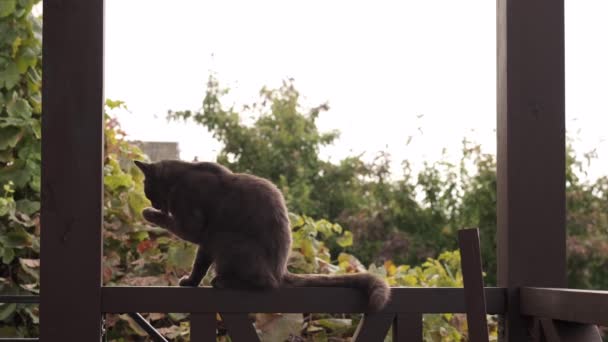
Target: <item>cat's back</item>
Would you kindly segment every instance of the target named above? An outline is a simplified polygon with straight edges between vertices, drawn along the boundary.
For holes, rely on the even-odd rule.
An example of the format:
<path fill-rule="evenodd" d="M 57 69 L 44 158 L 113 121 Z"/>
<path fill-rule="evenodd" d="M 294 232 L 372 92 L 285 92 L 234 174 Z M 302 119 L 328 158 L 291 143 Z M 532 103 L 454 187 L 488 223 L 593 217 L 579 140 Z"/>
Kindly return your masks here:
<path fill-rule="evenodd" d="M 283 196 L 279 189 L 269 180 L 253 175 L 245 173 L 236 173 L 233 184 L 235 189 L 241 196 L 254 198 L 263 201 L 269 201 L 273 203 L 277 202 L 284 202 Z"/>
<path fill-rule="evenodd" d="M 254 175 L 243 173 L 235 173 L 232 181 L 229 187 L 230 189 L 226 199 L 227 206 L 235 211 L 240 213 L 238 217 L 245 217 L 249 220 L 258 220 L 266 223 L 275 222 L 284 225 L 288 223 L 287 211 L 284 198 L 279 189 L 270 181 Z"/>

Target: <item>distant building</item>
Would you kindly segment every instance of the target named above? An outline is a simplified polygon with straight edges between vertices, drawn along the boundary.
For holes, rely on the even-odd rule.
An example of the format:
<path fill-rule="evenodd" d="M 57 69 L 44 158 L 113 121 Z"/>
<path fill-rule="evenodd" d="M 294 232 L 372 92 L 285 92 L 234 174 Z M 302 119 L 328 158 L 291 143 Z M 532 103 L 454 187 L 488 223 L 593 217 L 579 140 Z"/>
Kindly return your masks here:
<path fill-rule="evenodd" d="M 179 146 L 177 142 L 164 142 L 142 141 L 132 141 L 130 142 L 137 146 L 149 157 L 150 161 L 155 162 L 162 160 L 180 160 L 179 150 Z"/>

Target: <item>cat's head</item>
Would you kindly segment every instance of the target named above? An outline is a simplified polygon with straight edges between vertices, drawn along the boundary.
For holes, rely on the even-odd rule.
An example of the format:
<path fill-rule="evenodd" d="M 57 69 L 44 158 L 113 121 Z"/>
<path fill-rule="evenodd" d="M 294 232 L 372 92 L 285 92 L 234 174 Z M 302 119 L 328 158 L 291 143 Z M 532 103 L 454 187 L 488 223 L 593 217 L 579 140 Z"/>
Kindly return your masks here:
<path fill-rule="evenodd" d="M 134 161 L 135 165 L 143 172 L 145 177 L 144 184 L 144 191 L 146 196 L 151 202 L 153 207 L 166 212 L 166 190 L 164 185 L 164 181 L 161 176 L 161 165 L 157 163 L 147 163 L 140 161 Z"/>

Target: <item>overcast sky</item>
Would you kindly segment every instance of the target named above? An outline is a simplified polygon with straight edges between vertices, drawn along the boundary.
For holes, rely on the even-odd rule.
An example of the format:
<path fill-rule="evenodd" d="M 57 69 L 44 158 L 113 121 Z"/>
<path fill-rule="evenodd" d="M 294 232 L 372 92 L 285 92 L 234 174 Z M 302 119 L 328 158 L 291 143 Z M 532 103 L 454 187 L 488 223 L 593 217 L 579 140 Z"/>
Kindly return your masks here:
<path fill-rule="evenodd" d="M 262 86 L 278 87 L 285 78 L 293 78 L 308 107 L 328 101 L 332 109 L 318 120 L 322 130 L 338 129 L 343 133 L 336 145 L 323 151 L 323 157 L 338 160 L 348 155 L 364 152 L 369 159 L 379 150 L 388 150 L 397 162 L 406 158 L 415 162 L 438 159 L 444 146 L 454 156 L 459 155 L 460 142 L 465 136 L 482 144 L 485 151 L 495 153 L 496 97 L 495 1 L 483 0 L 352 1 L 324 0 L 293 1 L 285 0 L 200 1 L 194 0 L 106 0 L 106 97 L 126 101 L 131 113 L 121 113 L 120 120 L 132 139 L 179 142 L 182 159 L 213 159 L 220 146 L 201 126 L 165 122 L 166 110 L 200 109 L 209 70 L 216 72 L 221 83 L 233 89 L 229 100 L 241 104 L 254 102 Z M 592 169 L 592 176 L 608 173 L 608 149 L 606 145 L 608 73 L 608 0 L 566 0 L 566 85 L 567 129 L 573 133 L 579 130 L 577 148 L 581 153 L 597 147 L 600 158 Z M 412 144 L 405 145 L 409 136 L 413 137 Z"/>

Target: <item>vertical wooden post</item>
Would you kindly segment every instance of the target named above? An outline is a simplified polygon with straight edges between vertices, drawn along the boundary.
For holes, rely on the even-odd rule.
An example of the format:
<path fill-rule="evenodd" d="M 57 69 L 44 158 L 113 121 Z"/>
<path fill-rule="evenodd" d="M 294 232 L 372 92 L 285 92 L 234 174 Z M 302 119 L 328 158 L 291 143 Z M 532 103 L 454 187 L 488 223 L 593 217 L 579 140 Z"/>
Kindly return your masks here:
<path fill-rule="evenodd" d="M 423 314 L 413 313 L 411 314 L 397 314 L 393 320 L 392 341 L 395 342 L 423 342 Z"/>
<path fill-rule="evenodd" d="M 474 342 L 489 342 L 486 312 L 486 301 L 484 287 L 479 237 L 479 232 L 477 228 L 472 229 L 462 229 L 458 231 L 458 235 L 462 269 L 468 332 L 469 341 Z"/>
<path fill-rule="evenodd" d="M 103 134 L 103 34 L 104 0 L 44 0 L 43 5 L 43 73 L 42 164 L 41 282 L 40 333 L 41 341 L 99 341 L 101 333 L 101 304 L 102 206 L 103 186 L 102 182 Z"/>
<path fill-rule="evenodd" d="M 214 341 L 216 338 L 216 325 L 217 325 L 215 313 L 192 313 L 190 316 L 190 342 L 197 342 Z"/>
<path fill-rule="evenodd" d="M 498 194 L 497 203 L 498 227 L 498 285 L 508 288 L 508 312 L 504 318 L 503 341 L 525 341 L 527 333 L 526 323 L 519 313 L 518 286 L 566 287 L 565 222 L 565 151 L 564 66 L 564 0 L 497 0 L 497 98 L 498 102 L 497 143 Z"/>

